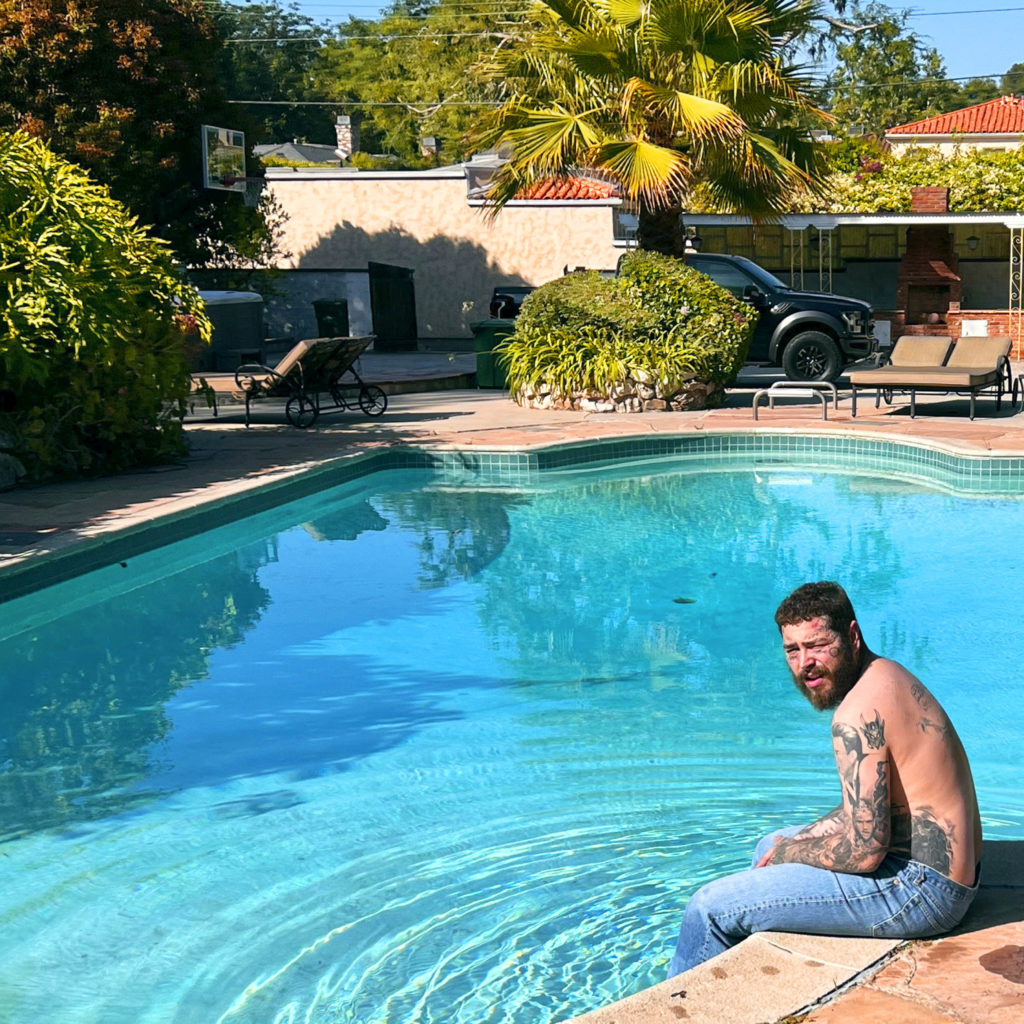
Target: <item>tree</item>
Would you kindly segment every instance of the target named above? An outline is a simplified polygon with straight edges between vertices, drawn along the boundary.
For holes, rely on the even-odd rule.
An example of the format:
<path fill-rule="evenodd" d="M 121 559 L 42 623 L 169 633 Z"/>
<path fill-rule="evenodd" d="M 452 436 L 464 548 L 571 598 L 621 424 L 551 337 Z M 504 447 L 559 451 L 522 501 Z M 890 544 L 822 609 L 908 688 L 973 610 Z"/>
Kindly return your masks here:
<path fill-rule="evenodd" d="M 86 168 L 145 223 L 154 226 L 185 262 L 201 265 L 208 260 L 213 243 L 230 243 L 266 229 L 260 211 L 242 206 L 236 194 L 215 193 L 202 189 L 201 123 L 245 129 L 239 108 L 227 106 L 217 76 L 222 42 L 199 0 L 0 0 L 0 128 L 15 128 L 45 140 L 56 151 Z"/>
<path fill-rule="evenodd" d="M 1013 93 L 1020 93 L 1024 88 L 1024 63 L 1018 62 L 1012 65 L 1002 77 L 1000 83 L 999 91 L 1001 95 Z"/>
<path fill-rule="evenodd" d="M 973 78 L 960 84 L 958 90 L 951 95 L 947 109 L 941 112 L 947 112 L 987 102 L 1000 97 L 999 86 L 992 78 Z"/>
<path fill-rule="evenodd" d="M 303 101 L 318 100 L 319 95 L 314 87 L 313 73 L 330 30 L 297 11 L 295 3 L 285 9 L 279 2 L 231 4 L 213 9 L 213 17 L 225 44 L 220 53 L 219 79 L 229 98 L 237 100 L 254 99 L 295 102 L 295 106 L 253 105 L 245 109 L 254 128 L 253 143 L 273 143 L 296 139 L 312 142 L 334 142 L 333 115 L 326 107 L 303 105 Z"/>
<path fill-rule="evenodd" d="M 956 85 L 948 80 L 942 58 L 935 49 L 925 46 L 917 34 L 906 29 L 909 12 L 897 12 L 879 3 L 863 4 L 855 0 L 848 13 L 846 34 L 835 39 L 836 68 L 827 81 L 828 104 L 841 132 L 855 129 L 879 135 L 890 128 L 959 107 Z"/>
<path fill-rule="evenodd" d="M 22 133 L 0 134 L 0 362 L 0 448 L 22 462 L 31 477 L 108 473 L 179 456 L 184 452 L 182 422 L 189 385 L 183 334 L 193 330 L 208 341 L 210 328 L 195 290 L 183 282 L 166 244 L 149 236 L 120 204 L 78 167 Z"/>
<path fill-rule="evenodd" d="M 799 68 L 787 63 L 785 43 L 805 34 L 818 5 L 808 0 L 764 0 L 758 3 L 714 0 L 546 0 L 536 6 L 530 32 L 519 32 L 480 67 L 480 75 L 503 94 L 501 107 L 482 118 L 472 134 L 478 146 L 508 146 L 512 155 L 493 181 L 491 195 L 498 209 L 531 183 L 585 166 L 613 177 L 639 209 L 639 244 L 670 254 L 680 254 L 683 244 L 679 214 L 698 185 L 713 208 L 766 216 L 784 209 L 793 195 L 812 188 L 822 170 L 807 129 L 823 119 L 808 97 L 810 83 Z"/>
<path fill-rule="evenodd" d="M 421 139 L 431 135 L 441 144 L 436 163 L 453 163 L 468 155 L 464 137 L 490 92 L 468 73 L 481 54 L 494 48 L 520 16 L 504 13 L 498 5 L 468 11 L 463 0 L 449 0 L 413 5 L 398 0 L 379 23 L 351 19 L 323 49 L 314 78 L 323 95 L 343 101 L 345 112 L 361 117 L 364 146 L 373 145 L 413 165 L 421 155 Z"/>

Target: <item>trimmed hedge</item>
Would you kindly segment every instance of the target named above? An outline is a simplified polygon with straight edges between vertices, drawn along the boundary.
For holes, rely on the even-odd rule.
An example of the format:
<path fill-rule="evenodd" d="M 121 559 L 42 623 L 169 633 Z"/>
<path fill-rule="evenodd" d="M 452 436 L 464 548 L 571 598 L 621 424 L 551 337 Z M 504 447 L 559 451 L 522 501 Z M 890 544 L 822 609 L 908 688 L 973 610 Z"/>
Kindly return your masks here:
<path fill-rule="evenodd" d="M 210 326 L 197 292 L 183 281 L 167 244 L 150 236 L 121 205 L 79 167 L 55 155 L 41 141 L 16 133 L 0 135 L 0 452 L 19 460 L 31 478 L 107 473 L 174 458 L 185 452 L 182 422 L 190 384 L 185 352 L 185 334 L 193 333 L 200 342 L 209 340 Z"/>
<path fill-rule="evenodd" d="M 649 383 L 658 398 L 669 400 L 694 379 L 711 384 L 709 404 L 721 404 L 724 387 L 734 382 L 746 356 L 757 315 L 753 309 L 678 259 L 636 249 L 622 258 L 616 278 L 608 279 L 595 272 L 572 274 L 544 285 L 527 297 L 509 338 L 500 347 L 512 395 L 546 390 L 563 400 L 583 392 L 610 396 L 627 381 Z"/>

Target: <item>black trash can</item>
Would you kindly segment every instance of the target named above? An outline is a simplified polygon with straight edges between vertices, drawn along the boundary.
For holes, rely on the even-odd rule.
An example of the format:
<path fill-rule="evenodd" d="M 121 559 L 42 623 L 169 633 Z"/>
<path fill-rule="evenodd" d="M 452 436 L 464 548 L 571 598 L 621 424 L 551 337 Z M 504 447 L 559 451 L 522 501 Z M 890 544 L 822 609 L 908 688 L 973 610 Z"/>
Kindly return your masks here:
<path fill-rule="evenodd" d="M 507 385 L 505 370 L 499 362 L 499 356 L 494 351 L 495 347 L 515 330 L 515 323 L 507 319 L 488 319 L 471 324 L 475 344 L 477 385 L 481 388 L 494 388 L 505 389 Z"/>
<path fill-rule="evenodd" d="M 346 337 L 350 334 L 347 299 L 321 299 L 313 302 L 317 323 L 317 329 L 320 337 Z"/>

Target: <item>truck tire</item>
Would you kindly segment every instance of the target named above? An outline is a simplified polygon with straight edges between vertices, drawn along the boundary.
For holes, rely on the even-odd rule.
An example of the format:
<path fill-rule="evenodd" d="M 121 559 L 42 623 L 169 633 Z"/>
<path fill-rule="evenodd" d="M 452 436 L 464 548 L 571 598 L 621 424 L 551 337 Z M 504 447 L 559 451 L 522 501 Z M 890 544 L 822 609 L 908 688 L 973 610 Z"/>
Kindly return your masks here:
<path fill-rule="evenodd" d="M 842 356 L 836 342 L 825 332 L 810 330 L 796 335 L 787 343 L 782 355 L 782 366 L 788 379 L 798 381 L 833 381 L 840 376 L 843 366 Z"/>

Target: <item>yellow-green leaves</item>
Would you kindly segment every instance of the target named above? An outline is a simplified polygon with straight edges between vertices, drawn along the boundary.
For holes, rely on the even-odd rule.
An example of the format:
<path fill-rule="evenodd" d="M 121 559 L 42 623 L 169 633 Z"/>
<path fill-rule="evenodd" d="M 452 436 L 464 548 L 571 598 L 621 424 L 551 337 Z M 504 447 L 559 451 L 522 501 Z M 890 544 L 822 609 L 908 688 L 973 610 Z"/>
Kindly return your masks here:
<path fill-rule="evenodd" d="M 13 409 L 0 415 L 0 436 L 33 476 L 115 470 L 177 454 L 182 450 L 181 415 L 189 385 L 178 315 L 190 314 L 199 337 L 208 341 L 210 327 L 195 289 L 185 284 L 167 246 L 149 236 L 126 211 L 80 169 L 53 154 L 39 141 L 20 134 L 0 135 L 0 380 L 13 397 Z"/>
<path fill-rule="evenodd" d="M 721 212 L 754 212 L 776 208 L 808 191 L 820 175 L 817 161 L 802 143 L 822 116 L 812 103 L 806 78 L 783 60 L 783 41 L 806 27 L 816 5 L 806 0 L 543 0 L 551 15 L 507 40 L 477 70 L 484 83 L 515 100 L 481 117 L 471 137 L 480 146 L 508 146 L 513 153 L 505 170 L 494 179 L 490 197 L 498 208 L 516 196 L 515 185 L 545 176 L 567 176 L 582 167 L 606 173 L 620 182 L 624 195 L 647 209 L 683 207 L 695 186 L 722 198 Z"/>

